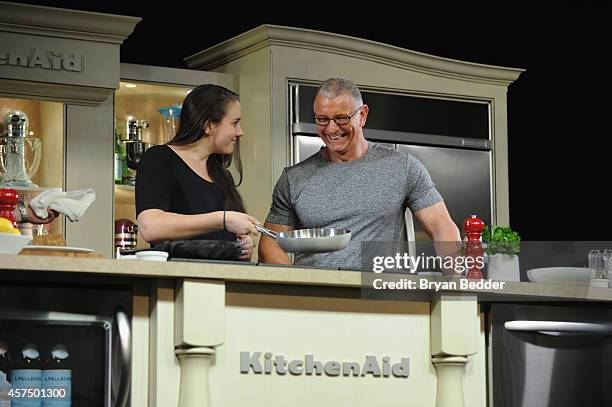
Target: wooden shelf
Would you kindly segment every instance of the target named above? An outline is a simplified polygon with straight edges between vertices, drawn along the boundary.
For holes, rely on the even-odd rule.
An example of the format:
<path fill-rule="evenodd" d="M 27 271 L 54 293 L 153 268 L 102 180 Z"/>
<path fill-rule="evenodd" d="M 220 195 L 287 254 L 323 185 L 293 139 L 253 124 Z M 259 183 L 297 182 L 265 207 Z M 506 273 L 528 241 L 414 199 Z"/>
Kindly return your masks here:
<path fill-rule="evenodd" d="M 135 190 L 135 186 L 119 184 L 115 184 L 115 189 L 118 190 L 132 191 L 133 193 Z"/>
<path fill-rule="evenodd" d="M 20 199 L 31 199 L 38 195 L 44 191 L 55 188 L 59 188 L 63 190 L 62 188 L 58 187 L 25 187 L 11 186 L 7 188 L 15 190 L 19 195 Z M 5 188 L 5 187 L 0 184 L 0 188 Z"/>
<path fill-rule="evenodd" d="M 115 202 L 118 204 L 128 204 L 135 205 L 135 187 L 128 185 L 115 185 Z"/>
<path fill-rule="evenodd" d="M 19 191 L 30 192 L 41 192 L 50 189 L 56 188 L 60 188 L 61 190 L 61 187 L 29 187 L 11 186 L 9 187 L 2 184 L 0 184 L 1 187 L 7 187 L 15 190 L 19 192 Z"/>

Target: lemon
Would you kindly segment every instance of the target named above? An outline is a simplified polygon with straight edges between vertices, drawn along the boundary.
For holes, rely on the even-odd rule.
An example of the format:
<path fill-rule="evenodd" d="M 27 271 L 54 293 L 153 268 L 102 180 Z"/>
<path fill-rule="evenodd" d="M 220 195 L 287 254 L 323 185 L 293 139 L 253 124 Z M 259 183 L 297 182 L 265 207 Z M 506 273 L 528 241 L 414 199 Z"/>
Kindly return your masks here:
<path fill-rule="evenodd" d="M 11 222 L 7 219 L 6 218 L 0 217 L 0 232 L 7 233 L 13 233 L 13 230 L 14 228 Z"/>
<path fill-rule="evenodd" d="M 19 229 L 15 228 L 14 227 L 11 233 L 15 235 L 21 235 L 21 231 L 20 233 Z"/>

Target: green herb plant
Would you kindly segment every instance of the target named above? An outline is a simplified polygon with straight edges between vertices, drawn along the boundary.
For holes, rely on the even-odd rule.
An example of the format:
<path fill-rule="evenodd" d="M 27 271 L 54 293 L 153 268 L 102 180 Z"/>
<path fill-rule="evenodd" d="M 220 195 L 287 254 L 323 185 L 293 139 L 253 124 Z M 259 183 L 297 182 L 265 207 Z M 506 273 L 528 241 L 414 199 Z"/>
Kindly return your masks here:
<path fill-rule="evenodd" d="M 520 242 L 521 238 L 517 232 L 508 227 L 493 225 L 491 231 L 487 225 L 482 232 L 482 239 L 483 243 L 486 243 L 485 252 L 490 255 L 497 254 L 517 255 L 520 251 Z"/>

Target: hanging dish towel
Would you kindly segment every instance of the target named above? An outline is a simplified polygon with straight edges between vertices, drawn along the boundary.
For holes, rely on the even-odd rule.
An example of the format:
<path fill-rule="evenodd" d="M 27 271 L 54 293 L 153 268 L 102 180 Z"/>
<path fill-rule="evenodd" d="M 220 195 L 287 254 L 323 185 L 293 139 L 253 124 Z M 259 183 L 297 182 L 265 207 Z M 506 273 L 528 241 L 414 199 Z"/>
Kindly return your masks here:
<path fill-rule="evenodd" d="M 54 188 L 46 190 L 35 197 L 30 201 L 30 205 L 36 216 L 44 219 L 48 217 L 47 209 L 51 209 L 64 214 L 72 222 L 77 221 L 82 217 L 96 197 L 95 192 L 92 188 L 66 192 L 62 192 L 60 188 Z"/>

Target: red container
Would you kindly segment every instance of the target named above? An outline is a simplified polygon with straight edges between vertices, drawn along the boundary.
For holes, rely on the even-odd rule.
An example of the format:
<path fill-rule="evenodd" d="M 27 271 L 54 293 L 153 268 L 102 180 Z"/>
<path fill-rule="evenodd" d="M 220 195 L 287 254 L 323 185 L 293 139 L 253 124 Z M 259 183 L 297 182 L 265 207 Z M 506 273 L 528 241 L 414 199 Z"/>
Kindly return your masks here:
<path fill-rule="evenodd" d="M 465 256 L 474 259 L 478 257 L 483 257 L 484 253 L 481 236 L 483 230 L 485 225 L 483 220 L 479 218 L 474 214 L 464 220 L 463 227 L 467 240 L 465 250 Z M 466 277 L 472 279 L 483 279 L 484 277 L 480 267 L 478 266 L 479 262 L 473 261 L 473 266 L 469 268 Z"/>
<path fill-rule="evenodd" d="M 19 201 L 19 197 L 18 192 L 12 189 L 6 188 L 4 189 L 0 189 L 0 216 L 7 219 L 12 222 L 13 226 L 17 227 L 14 216 L 14 211 Z"/>

